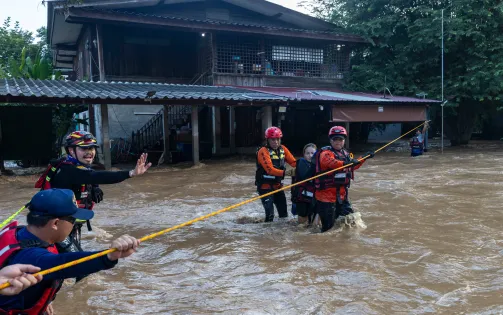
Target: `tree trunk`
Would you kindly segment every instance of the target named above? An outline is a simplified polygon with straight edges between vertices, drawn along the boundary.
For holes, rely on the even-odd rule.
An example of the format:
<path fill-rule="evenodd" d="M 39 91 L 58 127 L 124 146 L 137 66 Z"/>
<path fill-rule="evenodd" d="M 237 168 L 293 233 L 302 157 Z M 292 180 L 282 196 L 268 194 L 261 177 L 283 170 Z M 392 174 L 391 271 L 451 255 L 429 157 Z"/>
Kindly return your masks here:
<path fill-rule="evenodd" d="M 447 117 L 446 121 L 447 127 L 446 131 L 447 135 L 451 142 L 451 146 L 456 146 L 461 145 L 468 144 L 472 133 L 475 126 L 476 119 L 480 112 L 480 107 L 472 101 L 464 99 L 460 103 L 455 114 Z"/>

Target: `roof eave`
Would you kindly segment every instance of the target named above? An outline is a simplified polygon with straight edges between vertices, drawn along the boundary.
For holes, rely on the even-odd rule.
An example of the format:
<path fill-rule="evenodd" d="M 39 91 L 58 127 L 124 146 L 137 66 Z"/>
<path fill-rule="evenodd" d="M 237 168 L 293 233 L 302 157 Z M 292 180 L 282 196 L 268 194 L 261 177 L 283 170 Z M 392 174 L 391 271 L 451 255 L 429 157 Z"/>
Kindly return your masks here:
<path fill-rule="evenodd" d="M 114 12 L 80 10 L 77 8 L 70 8 L 67 14 L 66 22 L 71 23 L 87 23 L 92 22 L 97 23 L 124 24 L 139 24 L 151 26 L 158 26 L 201 31 L 222 31 L 246 33 L 260 34 L 277 36 L 294 37 L 345 42 L 362 43 L 367 43 L 367 41 L 361 37 L 356 35 L 313 32 L 306 32 L 283 29 L 274 29 L 246 26 L 240 26 L 221 24 L 175 20 L 156 16 L 137 16 L 130 14 Z"/>

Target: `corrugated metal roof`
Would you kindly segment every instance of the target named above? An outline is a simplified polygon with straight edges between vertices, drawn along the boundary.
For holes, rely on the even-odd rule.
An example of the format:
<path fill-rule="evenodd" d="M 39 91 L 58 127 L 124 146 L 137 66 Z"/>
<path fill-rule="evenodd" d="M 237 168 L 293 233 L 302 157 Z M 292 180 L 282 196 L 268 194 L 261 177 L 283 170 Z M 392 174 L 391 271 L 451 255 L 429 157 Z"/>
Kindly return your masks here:
<path fill-rule="evenodd" d="M 345 102 L 374 103 L 379 102 L 402 103 L 437 103 L 441 101 L 434 100 L 399 96 L 391 96 L 387 93 L 384 99 L 382 94 L 359 92 L 350 92 L 337 90 L 313 88 L 302 88 L 280 87 L 243 87 L 250 90 L 276 95 L 287 98 L 292 101 L 307 101 L 312 100 Z"/>
<path fill-rule="evenodd" d="M 216 25 L 224 25 L 245 27 L 254 28 L 258 28 L 270 30 L 284 31 L 311 34 L 324 34 L 349 38 L 353 38 L 355 41 L 364 42 L 363 38 L 356 35 L 337 32 L 303 29 L 291 28 L 275 26 L 263 24 L 239 23 L 226 21 L 206 19 L 197 19 L 185 17 L 166 15 L 160 15 L 148 13 L 142 13 L 116 9 L 117 10 L 107 9 L 85 8 L 81 8 L 77 9 L 71 9 L 69 13 L 72 14 L 72 12 L 76 13 L 79 11 L 88 12 L 105 13 L 121 15 L 125 16 L 154 18 L 171 20 Z"/>
<path fill-rule="evenodd" d="M 181 85 L 156 83 L 101 82 L 82 82 L 51 80 L 13 79 L 0 79 L 0 102 L 9 102 L 13 98 L 26 97 L 58 100 L 71 99 L 77 101 L 90 103 L 94 100 L 110 101 L 137 100 L 142 103 L 146 100 L 152 101 L 173 100 L 208 100 L 231 101 L 260 101 L 265 102 L 286 100 L 284 97 L 235 87 Z M 156 91 L 152 97 L 148 97 L 147 92 Z"/>

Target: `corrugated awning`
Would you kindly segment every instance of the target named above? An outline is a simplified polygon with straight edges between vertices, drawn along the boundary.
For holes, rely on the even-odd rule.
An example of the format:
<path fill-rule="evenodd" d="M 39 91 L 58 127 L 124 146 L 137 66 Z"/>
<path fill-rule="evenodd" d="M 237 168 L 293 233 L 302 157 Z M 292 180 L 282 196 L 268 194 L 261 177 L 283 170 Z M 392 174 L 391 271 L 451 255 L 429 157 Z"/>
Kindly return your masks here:
<path fill-rule="evenodd" d="M 415 98 L 414 97 L 390 96 L 388 93 L 385 98 L 380 94 L 361 92 L 356 92 L 342 91 L 334 89 L 306 88 L 278 87 L 241 87 L 246 89 L 275 95 L 285 97 L 292 101 L 311 103 L 316 104 L 316 101 L 320 101 L 320 103 L 336 104 L 353 104 L 357 105 L 376 104 L 395 104 L 399 105 L 412 104 L 419 104 L 424 106 L 441 102 L 435 100 Z"/>
<path fill-rule="evenodd" d="M 196 105 L 200 104 L 217 105 L 246 105 L 278 103 L 286 102 L 286 98 L 271 94 L 231 87 L 207 86 L 176 85 L 172 84 L 148 83 L 98 82 L 82 82 L 55 80 L 8 79 L 0 79 L 0 103 L 54 103 L 77 104 L 129 104 L 133 105 L 148 104 L 189 104 Z"/>
<path fill-rule="evenodd" d="M 334 105 L 332 107 L 332 121 L 335 122 L 413 122 L 426 120 L 426 106 L 422 105 L 403 105 L 399 106 L 395 105 L 385 105 Z"/>

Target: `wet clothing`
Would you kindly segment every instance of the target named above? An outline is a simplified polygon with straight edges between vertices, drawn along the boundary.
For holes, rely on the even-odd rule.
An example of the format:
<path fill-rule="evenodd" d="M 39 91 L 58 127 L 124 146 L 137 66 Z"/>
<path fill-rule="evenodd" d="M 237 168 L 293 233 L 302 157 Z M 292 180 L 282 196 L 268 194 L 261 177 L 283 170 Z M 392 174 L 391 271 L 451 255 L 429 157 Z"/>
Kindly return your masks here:
<path fill-rule="evenodd" d="M 299 203 L 295 204 L 296 210 L 297 213 L 299 217 L 307 217 L 308 219 L 308 224 L 312 223 L 313 220 L 316 213 L 315 210 L 315 205 L 314 201 L 310 203 Z"/>
<path fill-rule="evenodd" d="M 4 310 L 21 310 L 30 308 L 37 302 L 47 287 L 53 284 L 53 281 L 77 277 L 112 268 L 116 265 L 118 261 L 110 261 L 106 255 L 44 276 L 41 282 L 23 291 L 19 294 L 15 296 L 4 296 L 0 295 L 0 308 Z M 9 258 L 7 265 L 20 264 L 31 264 L 39 267 L 43 270 L 47 269 L 78 259 L 97 253 L 98 252 L 83 252 L 56 254 L 49 252 L 46 248 L 34 247 L 19 250 Z M 17 233 L 18 240 L 32 240 L 38 242 L 43 242 L 25 228 L 21 228 Z"/>
<path fill-rule="evenodd" d="M 262 195 L 282 187 L 282 183 L 285 173 L 285 162 L 294 167 L 296 166 L 296 160 L 287 148 L 282 145 L 277 150 L 264 146 L 257 151 L 257 159 L 256 182 L 257 190 L 259 195 Z M 280 191 L 268 197 L 260 199 L 265 211 L 265 222 L 270 222 L 274 220 L 274 206 L 275 204 L 280 218 L 287 217 L 288 215 L 286 197 L 284 191 Z"/>
<path fill-rule="evenodd" d="M 68 156 L 64 159 L 50 164 L 56 169 L 53 173 L 49 173 L 50 177 L 50 188 L 69 189 L 74 192 L 80 208 L 92 209 L 95 203 L 100 202 L 103 198 L 103 193 L 98 186 L 100 184 L 113 184 L 118 183 L 130 178 L 129 171 L 96 171 L 82 164 L 72 156 Z M 82 226 L 86 221 L 77 221 L 70 235 L 64 241 L 57 244 L 58 249 L 60 253 L 77 252 L 82 251 L 81 244 L 81 234 Z M 47 184 L 38 182 L 42 189 L 47 189 Z M 91 230 L 91 224 L 87 222 L 88 229 Z M 40 179 L 45 180 L 45 175 Z"/>
<path fill-rule="evenodd" d="M 340 203 L 331 203 L 316 201 L 316 211 L 319 215 L 321 220 L 322 225 L 321 232 L 327 231 L 333 227 L 336 219 L 340 216 L 344 216 L 350 214 L 354 212 L 351 203 L 348 198 Z"/>
<path fill-rule="evenodd" d="M 319 159 L 315 162 L 319 164 L 320 171 L 316 173 L 323 173 L 333 169 L 341 168 L 345 163 L 350 161 L 349 153 L 345 150 L 341 150 L 338 152 L 330 148 L 324 149 L 317 153 L 314 158 Z M 331 185 L 325 185 L 325 187 L 316 188 L 315 197 L 317 201 L 336 203 L 337 200 L 342 201 L 346 199 L 347 191 L 349 187 L 349 183 L 345 184 Z M 327 175 L 326 177 L 330 177 L 337 181 L 342 178 L 345 183 L 349 176 L 352 176 L 352 172 L 358 169 L 363 165 L 365 161 L 361 161 L 358 165 L 347 168 Z M 320 177 L 320 181 L 323 180 L 324 176 Z"/>
<path fill-rule="evenodd" d="M 278 212 L 278 216 L 281 218 L 288 217 L 287 206 L 285 191 L 281 191 L 267 197 L 261 199 L 261 201 L 265 211 L 265 222 L 272 222 L 274 219 L 274 204 Z M 258 195 L 263 195 L 273 190 L 270 189 L 262 189 L 258 188 Z"/>
<path fill-rule="evenodd" d="M 292 198 L 292 207 L 295 205 L 297 215 L 300 217 L 308 217 L 308 222 L 311 223 L 314 218 L 315 213 L 314 200 L 314 196 L 315 190 L 314 181 L 308 181 L 310 182 L 303 183 L 293 187 L 291 192 Z M 313 177 L 315 174 L 315 165 L 309 161 L 301 157 L 297 162 L 295 171 L 295 175 L 292 179 L 292 183 L 300 181 Z"/>
<path fill-rule="evenodd" d="M 35 240 L 18 240 L 18 231 L 23 228 L 19 226 L 17 221 L 14 221 L 9 224 L 1 231 L 0 244 L 0 266 L 5 266 L 13 256 L 21 250 L 27 248 L 36 248 L 36 247 L 44 249 L 49 253 L 58 254 L 58 252 L 55 246 L 48 243 Z M 0 308 L 0 314 L 11 314 L 36 315 L 43 313 L 52 301 L 62 285 L 62 280 L 52 280 L 42 291 L 37 300 L 27 308 L 19 310 L 7 310 Z"/>
<path fill-rule="evenodd" d="M 411 156 L 413 157 L 422 155 L 424 151 L 424 138 L 422 134 L 415 136 L 412 139 L 410 143 L 411 151 Z"/>
<path fill-rule="evenodd" d="M 365 159 L 358 164 L 321 177 L 317 184 L 315 196 L 316 202 L 316 211 L 320 217 L 322 225 L 322 232 L 329 230 L 334 226 L 337 217 L 353 213 L 353 209 L 349 200 L 349 192 L 350 182 L 354 177 L 354 171 L 358 169 L 364 164 Z M 326 172 L 331 169 L 336 169 L 341 167 L 346 163 L 350 163 L 352 160 L 349 153 L 344 149 L 340 150 L 336 150 L 331 147 L 325 147 L 320 152 L 315 155 L 317 166 L 317 174 Z"/>
<path fill-rule="evenodd" d="M 314 181 L 309 181 L 292 187 L 292 202 L 297 203 L 311 203 L 314 197 L 315 188 Z M 292 183 L 302 181 L 312 177 L 315 175 L 315 164 L 312 163 L 301 157 L 297 162 L 295 171 L 295 175 L 292 179 Z"/>
<path fill-rule="evenodd" d="M 257 152 L 257 160 L 256 183 L 257 187 L 264 189 L 277 189 L 283 186 L 281 182 L 285 175 L 286 163 L 293 167 L 296 167 L 296 160 L 290 152 L 285 146 L 281 145 L 276 151 L 266 146 L 260 148 Z"/>

